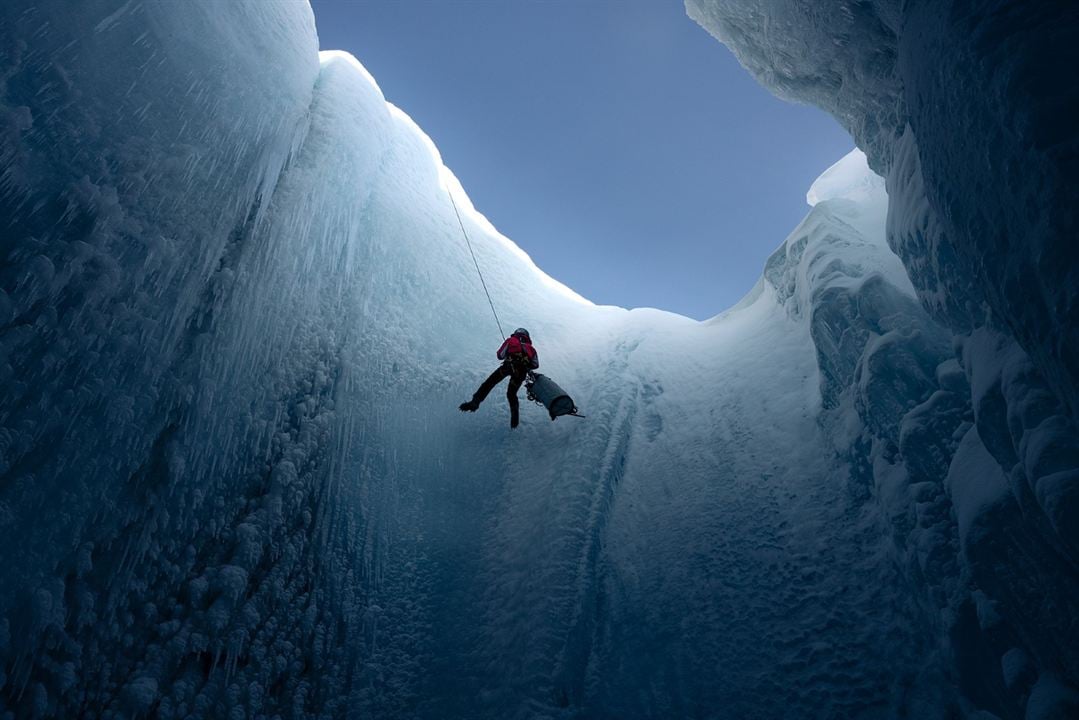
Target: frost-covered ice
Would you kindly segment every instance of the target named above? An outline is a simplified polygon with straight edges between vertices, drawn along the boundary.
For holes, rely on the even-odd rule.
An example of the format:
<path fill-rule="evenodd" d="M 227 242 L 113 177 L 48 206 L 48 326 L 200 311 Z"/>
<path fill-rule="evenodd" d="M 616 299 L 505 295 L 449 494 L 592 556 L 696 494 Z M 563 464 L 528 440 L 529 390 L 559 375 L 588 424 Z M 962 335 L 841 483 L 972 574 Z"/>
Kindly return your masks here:
<path fill-rule="evenodd" d="M 918 518 L 937 528 L 927 536 L 908 513 L 896 517 L 897 547 L 912 557 L 911 539 L 922 546 L 914 580 L 925 583 L 940 610 L 966 709 L 1006 717 L 1079 717 L 1079 511 L 1079 362 L 1079 265 L 1074 247 L 1079 213 L 1075 190 L 1079 185 L 1078 127 L 1067 119 L 1079 93 L 1070 69 L 1079 63 L 1078 20 L 1073 3 L 1016 4 L 1001 0 L 971 3 L 840 0 L 806 3 L 795 0 L 686 0 L 688 14 L 729 47 L 752 74 L 780 96 L 817 105 L 832 113 L 852 134 L 889 187 L 887 241 L 902 260 L 922 304 L 949 332 L 954 362 L 937 368 L 938 391 L 902 419 L 898 450 L 883 445 L 873 473 L 882 489 L 889 487 L 895 456 L 911 470 L 931 470 L 932 491 L 920 482 L 908 485 Z M 939 531 L 952 521 L 958 522 L 959 565 Z M 942 475 L 948 501 L 939 498 Z"/>
<path fill-rule="evenodd" d="M 476 211 L 426 135 L 383 98 L 373 78 L 349 55 L 318 52 L 311 13 L 303 2 L 28 2 L 0 6 L 0 215 L 6 223 L 0 268 L 0 542 L 0 709 L 16 716 L 507 718 L 632 717 L 948 717 L 999 706 L 998 685 L 1046 718 L 1069 702 L 1073 629 L 1063 608 L 1076 584 L 1018 509 L 1054 508 L 1068 482 L 1068 432 L 1027 355 L 988 327 L 956 339 L 923 310 L 903 265 L 884 243 L 888 197 L 856 151 L 813 184 L 810 214 L 770 258 L 752 294 L 706 324 L 656 310 L 595 306 L 547 276 Z M 513 434 L 498 390 L 475 416 L 455 410 L 490 369 L 499 339 L 447 193 L 454 195 L 504 321 L 531 328 L 545 366 L 590 417 L 553 422 L 531 405 Z M 1027 603 L 1031 588 L 1058 603 Z"/>

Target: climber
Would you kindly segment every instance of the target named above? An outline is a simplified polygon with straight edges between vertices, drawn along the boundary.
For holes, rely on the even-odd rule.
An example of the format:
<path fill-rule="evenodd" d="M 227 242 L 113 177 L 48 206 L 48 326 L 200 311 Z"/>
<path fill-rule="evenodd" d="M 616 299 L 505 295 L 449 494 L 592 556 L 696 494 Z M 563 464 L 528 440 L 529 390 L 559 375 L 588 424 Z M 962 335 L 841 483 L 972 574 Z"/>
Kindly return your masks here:
<path fill-rule="evenodd" d="M 537 352 L 532 345 L 528 331 L 523 328 L 518 328 L 503 343 L 497 352 L 497 358 L 503 362 L 480 386 L 470 401 L 460 404 L 459 409 L 464 412 L 475 412 L 492 389 L 504 378 L 510 378 L 507 390 L 507 396 L 511 412 L 510 427 L 515 429 L 519 423 L 519 404 L 517 394 L 521 385 L 525 380 L 529 372 L 539 367 Z"/>

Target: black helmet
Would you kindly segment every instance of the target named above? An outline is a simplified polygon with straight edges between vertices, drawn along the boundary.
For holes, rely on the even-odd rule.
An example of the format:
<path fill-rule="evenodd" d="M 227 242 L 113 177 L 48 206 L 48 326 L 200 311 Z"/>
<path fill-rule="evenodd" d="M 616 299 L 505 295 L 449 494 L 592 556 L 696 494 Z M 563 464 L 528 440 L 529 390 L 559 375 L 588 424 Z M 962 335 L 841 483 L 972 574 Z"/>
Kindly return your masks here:
<path fill-rule="evenodd" d="M 524 328 L 518 328 L 511 334 L 514 336 L 522 336 L 530 342 L 530 336 L 528 330 Z"/>

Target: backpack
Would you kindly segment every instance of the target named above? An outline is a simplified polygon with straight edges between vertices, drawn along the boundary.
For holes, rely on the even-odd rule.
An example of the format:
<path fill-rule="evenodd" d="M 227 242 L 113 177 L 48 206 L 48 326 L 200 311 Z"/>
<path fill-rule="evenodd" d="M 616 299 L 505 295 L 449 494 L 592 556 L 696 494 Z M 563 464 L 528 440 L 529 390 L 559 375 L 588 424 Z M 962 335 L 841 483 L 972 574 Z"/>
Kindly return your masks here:
<path fill-rule="evenodd" d="M 527 357 L 527 352 L 523 344 L 518 337 L 512 336 L 507 340 L 506 351 L 507 357 L 526 355 Z"/>
<path fill-rule="evenodd" d="M 535 367 L 535 352 L 529 342 L 522 340 L 517 336 L 511 336 L 506 340 L 505 353 L 505 359 L 516 365 L 521 365 L 528 369 Z"/>

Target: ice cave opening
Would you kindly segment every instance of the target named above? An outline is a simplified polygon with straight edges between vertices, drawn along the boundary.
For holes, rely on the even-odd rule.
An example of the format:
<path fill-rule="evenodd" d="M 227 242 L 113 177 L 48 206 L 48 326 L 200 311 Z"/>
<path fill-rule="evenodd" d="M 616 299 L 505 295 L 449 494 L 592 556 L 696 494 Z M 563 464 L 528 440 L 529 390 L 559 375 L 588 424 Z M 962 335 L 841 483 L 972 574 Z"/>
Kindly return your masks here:
<path fill-rule="evenodd" d="M 0 717 L 459 718 L 1065 718 L 1079 716 L 1079 447 L 1076 413 L 1076 126 L 1059 118 L 1077 102 L 1078 21 L 1068 4 L 897 0 L 687 0 L 687 11 L 777 95 L 823 106 L 860 145 L 808 188 L 809 212 L 767 261 L 757 286 L 738 305 L 702 324 L 664 311 L 594 306 L 545 274 L 477 212 L 422 130 L 384 100 L 375 80 L 349 55 L 320 52 L 310 7 L 301 1 L 15 0 L 0 6 L 0 544 Z M 534 332 L 547 370 L 588 410 L 588 423 L 552 422 L 536 407 L 522 407 L 522 430 L 511 434 L 497 393 L 473 417 L 456 409 L 491 366 L 489 311 L 447 193 L 452 189 L 492 299 Z"/>

